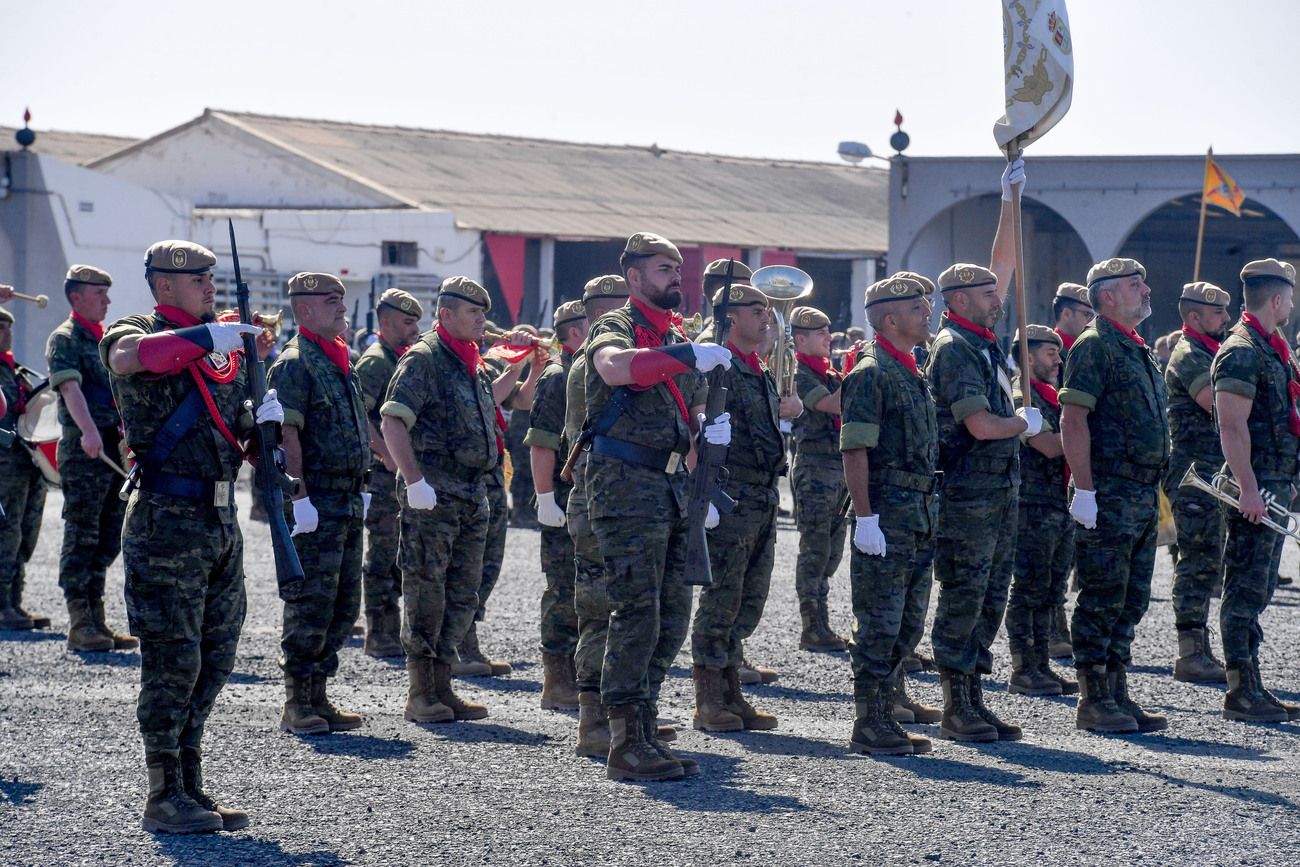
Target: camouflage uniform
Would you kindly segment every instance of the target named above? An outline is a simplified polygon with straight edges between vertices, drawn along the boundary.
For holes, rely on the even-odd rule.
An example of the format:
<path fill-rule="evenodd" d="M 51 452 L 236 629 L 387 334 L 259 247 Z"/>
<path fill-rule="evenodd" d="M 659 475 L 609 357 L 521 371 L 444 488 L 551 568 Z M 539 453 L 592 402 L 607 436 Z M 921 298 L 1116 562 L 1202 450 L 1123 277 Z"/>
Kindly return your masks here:
<path fill-rule="evenodd" d="M 938 466 L 945 476 L 939 493 L 934 572 L 941 589 L 931 638 L 938 666 L 967 675 L 992 672 L 991 646 L 1002 622 L 1010 582 L 1017 528 L 1019 472 L 1019 444 L 1017 438 L 977 441 L 967 430 L 962 420 L 982 409 L 1002 417 L 1014 416 L 1008 371 L 997 344 L 949 321 L 933 342 L 924 372 L 935 398 L 938 427 Z"/>
<path fill-rule="evenodd" d="M 804 405 L 806 411 L 792 422 L 795 456 L 792 476 L 797 526 L 800 536 L 795 581 L 796 592 L 801 609 L 807 605 L 826 606 L 830 582 L 841 561 L 847 529 L 845 504 L 848 496 L 839 449 L 837 417 L 814 409 L 817 403 L 840 388 L 840 375 L 834 371 L 824 378 L 801 361 L 797 368 L 795 383 L 796 392 Z"/>
<path fill-rule="evenodd" d="M 543 527 L 541 531 L 541 566 L 546 578 L 546 589 L 542 596 L 540 628 L 542 653 L 568 656 L 573 655 L 578 639 L 578 624 L 574 601 L 575 557 L 574 543 L 565 527 Z M 550 449 L 557 453 L 553 487 L 557 504 L 566 508 L 571 486 L 560 478 L 559 473 L 567 456 L 568 441 L 565 437 L 566 385 L 574 354 L 565 348 L 559 361 L 549 363 L 538 382 L 530 414 L 530 427 L 524 439 L 526 446 Z"/>
<path fill-rule="evenodd" d="M 574 547 L 575 577 L 574 598 L 578 637 L 574 653 L 577 686 L 581 692 L 599 692 L 610 610 L 599 543 L 594 532 L 589 514 L 586 475 L 588 452 L 583 451 L 573 465 L 573 485 L 566 504 L 566 526 Z M 570 442 L 576 441 L 586 417 L 585 389 L 587 364 L 584 345 L 574 354 L 566 380 L 565 440 Z"/>
<path fill-rule="evenodd" d="M 437 493 L 437 506 L 431 510 L 411 510 L 399 488 L 401 528 L 399 563 L 401 567 L 404 608 L 402 639 L 409 660 L 431 659 L 451 665 L 457 661 L 456 648 L 474 619 L 489 517 L 486 485 L 499 463 L 496 411 L 489 374 L 482 366 L 471 378 L 464 363 L 430 330 L 401 357 L 380 414 L 397 418 L 409 427 L 413 451 L 424 477 Z"/>
<path fill-rule="evenodd" d="M 1076 528 L 1075 535 L 1079 590 L 1071 626 L 1076 667 L 1128 666 L 1134 631 L 1148 607 L 1155 552 L 1158 484 L 1163 480 L 1170 455 L 1165 382 L 1149 350 L 1123 334 L 1110 322 L 1098 316 L 1075 342 L 1066 366 L 1061 402 L 1089 408 L 1088 422 L 1091 438 L 1091 468 L 1098 509 L 1096 529 Z"/>
<path fill-rule="evenodd" d="M 1164 482 L 1164 491 L 1171 503 L 1177 534 L 1178 557 L 1176 561 L 1172 595 L 1176 626 L 1181 629 L 1206 627 L 1213 589 L 1222 576 L 1226 526 L 1223 511 L 1215 498 L 1197 489 L 1180 486 L 1180 482 L 1191 463 L 1195 462 L 1202 475 L 1219 470 L 1224 460 L 1218 434 L 1211 415 L 1195 402 L 1194 395 L 1210 384 L 1213 354 L 1197 340 L 1185 337 L 1176 344 L 1164 373 L 1168 399 L 1168 421 L 1172 441 L 1169 469 Z"/>
<path fill-rule="evenodd" d="M 363 507 L 360 493 L 369 456 L 365 409 L 356 375 L 349 369 L 346 377 L 325 354 L 322 348 L 299 333 L 290 339 L 269 371 L 268 381 L 284 407 L 286 425 L 298 428 L 305 488 L 319 516 L 318 529 L 292 538 L 308 580 L 306 592 L 285 600 L 280 663 L 286 673 L 302 680 L 318 674 L 333 678 L 338 668 L 338 651 L 347 640 L 359 613 L 363 548 Z M 287 517 L 292 525 L 291 502 L 286 502 Z"/>
<path fill-rule="evenodd" d="M 88 457 L 81 447 L 82 435 L 60 394 L 59 417 L 63 427 L 57 453 L 64 500 L 62 515 L 65 524 L 60 561 L 59 584 L 68 600 L 85 599 L 94 604 L 103 598 L 106 572 L 121 550 L 125 505 L 118 496 L 123 480 L 104 461 Z M 50 335 L 46 350 L 51 389 L 70 381 L 78 383 L 103 444 L 103 453 L 120 463 L 119 415 L 110 388 L 109 373 L 100 360 L 97 338 L 84 325 L 68 318 Z"/>
<path fill-rule="evenodd" d="M 199 747 L 206 720 L 233 667 L 246 607 L 243 565 L 243 542 L 231 491 L 244 457 L 240 447 L 227 441 L 205 408 L 162 465 L 154 466 L 149 459 L 150 447 L 175 409 L 196 386 L 188 371 L 170 376 L 139 374 L 111 377 L 113 393 L 121 409 L 126 441 L 140 462 L 140 483 L 128 501 L 122 539 L 126 578 L 125 595 L 131 633 L 140 639 L 140 691 L 137 714 L 147 755 Z M 252 416 L 242 408 L 247 394 L 247 368 L 238 355 L 239 370 L 228 384 L 204 379 L 220 416 L 236 438 L 252 431 Z M 105 369 L 112 345 L 123 336 L 152 334 L 182 326 L 157 313 L 124 317 L 109 328 L 98 352 Z"/>
<path fill-rule="evenodd" d="M 666 384 L 661 383 L 643 390 L 635 390 L 608 432 L 608 438 L 653 450 L 666 461 L 663 467 L 651 467 L 602 453 L 600 442 L 594 443 L 586 465 L 588 511 L 602 554 L 610 612 L 601 684 L 602 702 L 609 707 L 654 702 L 672 660 L 681 646 L 689 628 L 691 591 L 683 582 L 688 490 L 684 459 L 691 442 L 690 430 Z M 614 391 L 597 373 L 591 359 L 601 347 L 636 349 L 636 328 L 654 329 L 638 308 L 631 305 L 605 314 L 593 324 L 586 347 L 585 395 L 587 418 L 598 419 Z M 692 370 L 672 378 L 690 410 L 704 380 Z M 680 332 L 670 329 L 663 339 L 667 343 L 685 341 Z M 673 472 L 664 471 L 674 462 Z"/>
<path fill-rule="evenodd" d="M 713 584 L 702 589 L 692 628 L 692 654 L 694 665 L 715 668 L 740 667 L 743 641 L 755 631 L 767 600 L 773 564 L 776 533 L 777 480 L 785 471 L 784 441 L 779 429 L 779 405 L 775 382 L 764 366 L 760 375 L 733 352 L 732 365 L 720 375 L 728 390 L 726 411 L 731 415 L 732 437 L 725 460 L 728 474 L 724 490 L 738 504 L 730 514 L 721 514 L 719 524 L 708 532 L 708 548 Z"/>
<path fill-rule="evenodd" d="M 1272 493 L 1279 503 L 1288 504 L 1296 474 L 1300 439 L 1289 430 L 1287 420 L 1293 407 L 1287 383 L 1297 377 L 1290 365 L 1284 365 L 1269 344 L 1252 327 L 1240 322 L 1234 326 L 1213 360 L 1212 381 L 1215 393 L 1226 392 L 1253 400 L 1247 423 L 1250 436 L 1251 465 L 1261 493 Z M 1219 615 L 1225 662 L 1230 670 L 1256 665 L 1263 634 L 1259 619 L 1276 589 L 1277 571 L 1285 537 L 1260 524 L 1251 524 L 1234 508 L 1228 512 L 1224 583 Z"/>
<path fill-rule="evenodd" d="M 20 609 L 25 579 L 25 566 L 34 551 L 39 535 L 46 493 L 43 477 L 26 448 L 15 438 L 9 447 L 0 442 L 0 503 L 6 516 L 0 519 L 0 609 Z M 0 431 L 13 434 L 19 413 L 32 389 L 34 373 L 21 365 L 12 368 L 0 362 L 0 389 L 7 404 L 6 412 L 0 422 Z"/>
<path fill-rule="evenodd" d="M 401 592 L 401 572 L 397 565 L 399 537 L 396 476 L 386 468 L 378 455 L 372 455 L 366 487 L 372 496 L 364 521 L 368 539 L 363 570 L 364 607 L 368 617 L 391 618 L 392 624 L 397 622 Z M 376 340 L 362 354 L 355 367 L 355 374 L 360 387 L 368 420 L 378 430 L 382 420 L 379 411 L 398 362 L 398 355 L 381 340 Z"/>
<path fill-rule="evenodd" d="M 869 497 L 886 541 L 886 557 L 867 556 L 852 546 L 850 554 L 850 580 L 855 623 L 850 653 L 856 701 L 868 701 L 875 691 L 888 687 L 895 668 L 910 654 L 923 633 L 931 579 L 929 556 L 936 515 L 934 499 L 937 423 L 930 387 L 924 378 L 914 374 L 872 342 L 862 352 L 855 367 L 843 384 L 841 446 L 842 450 L 868 449 L 869 461 Z"/>
<path fill-rule="evenodd" d="M 533 502 L 534 484 L 532 474 L 529 447 L 526 442 L 526 435 L 530 425 L 530 411 L 512 408 L 504 435 L 505 446 L 510 455 L 512 470 L 510 486 L 510 506 L 509 523 L 533 528 L 537 527 L 535 506 Z"/>
<path fill-rule="evenodd" d="M 480 622 L 485 619 L 487 602 L 500 576 L 510 520 L 510 513 L 503 465 L 504 453 L 486 480 L 486 492 L 489 509 L 489 519 L 483 553 L 482 573 L 477 594 L 477 604 L 473 621 Z M 493 357 L 484 360 L 491 381 L 500 377 L 507 367 L 507 363 L 502 359 Z M 501 430 L 499 422 L 493 421 L 501 435 L 500 443 L 504 446 L 504 439 L 509 427 L 508 421 L 505 430 Z M 518 386 L 504 403 L 509 403 L 517 392 Z M 517 473 L 518 469 L 512 456 L 512 472 Z M 531 475 L 528 489 L 531 493 Z"/>

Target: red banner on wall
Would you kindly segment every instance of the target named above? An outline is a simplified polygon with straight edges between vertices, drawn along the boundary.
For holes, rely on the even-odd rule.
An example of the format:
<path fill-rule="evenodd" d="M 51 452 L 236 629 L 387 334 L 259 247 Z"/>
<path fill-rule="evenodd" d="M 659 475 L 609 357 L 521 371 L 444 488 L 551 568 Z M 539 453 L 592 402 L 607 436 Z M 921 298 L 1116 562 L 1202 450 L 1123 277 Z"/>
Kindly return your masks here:
<path fill-rule="evenodd" d="M 525 290 L 525 260 L 527 239 L 523 236 L 485 233 L 483 237 L 501 289 L 509 310 L 511 324 L 518 322 Z"/>
<path fill-rule="evenodd" d="M 777 250 L 763 249 L 761 261 L 763 266 L 776 265 L 780 265 L 797 266 L 797 255 L 793 252 Z"/>

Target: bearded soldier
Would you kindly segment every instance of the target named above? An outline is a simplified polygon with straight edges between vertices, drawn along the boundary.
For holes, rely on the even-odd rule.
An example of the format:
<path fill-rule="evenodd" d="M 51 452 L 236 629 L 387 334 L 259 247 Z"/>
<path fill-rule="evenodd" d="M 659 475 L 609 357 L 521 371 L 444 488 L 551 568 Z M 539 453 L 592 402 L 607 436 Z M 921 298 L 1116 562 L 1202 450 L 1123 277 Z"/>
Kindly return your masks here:
<path fill-rule="evenodd" d="M 244 456 L 240 440 L 255 424 L 284 422 L 284 412 L 272 388 L 254 416 L 245 410 L 248 368 L 239 351 L 244 333 L 262 335 L 259 352 L 269 351 L 269 340 L 256 325 L 214 322 L 213 252 L 188 241 L 161 241 L 146 252 L 145 276 L 157 304 L 152 314 L 129 316 L 112 324 L 99 346 L 100 360 L 112 374 L 112 389 L 122 413 L 126 441 L 136 457 L 139 482 L 128 502 L 123 534 L 126 603 L 131 629 L 141 640 L 140 693 L 137 709 L 150 785 L 141 827 L 150 832 L 188 833 L 238 829 L 248 824 L 247 814 L 220 806 L 202 789 L 201 744 L 206 720 L 233 667 L 245 610 L 243 544 L 234 501 L 234 483 Z"/>
<path fill-rule="evenodd" d="M 1213 418 L 1213 390 L 1211 386 L 1211 365 L 1230 324 L 1228 292 L 1206 282 L 1185 284 L 1178 306 L 1183 323 L 1182 338 L 1174 348 L 1164 373 L 1168 397 L 1167 411 L 1171 437 L 1170 465 L 1163 488 L 1172 508 L 1177 535 L 1178 556 L 1175 563 L 1172 599 L 1178 638 L 1178 655 L 1174 667 L 1174 679 L 1186 682 L 1225 682 L 1224 667 L 1213 655 L 1207 640 L 1207 623 L 1211 598 L 1222 577 L 1226 524 L 1220 504 L 1212 495 L 1180 483 L 1190 465 L 1195 463 L 1201 473 L 1217 472 L 1224 460 Z"/>

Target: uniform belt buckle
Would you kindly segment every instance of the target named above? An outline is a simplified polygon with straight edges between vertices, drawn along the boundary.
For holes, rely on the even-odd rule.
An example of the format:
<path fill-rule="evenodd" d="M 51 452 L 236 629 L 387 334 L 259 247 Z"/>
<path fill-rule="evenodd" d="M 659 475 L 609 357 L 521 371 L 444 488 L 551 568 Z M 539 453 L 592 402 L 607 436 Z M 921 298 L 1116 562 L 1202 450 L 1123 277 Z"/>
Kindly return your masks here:
<path fill-rule="evenodd" d="M 682 454 L 675 452 L 671 453 L 664 470 L 666 474 L 674 474 L 678 469 L 681 463 Z"/>
<path fill-rule="evenodd" d="M 229 481 L 218 481 L 214 483 L 213 506 L 219 508 L 228 508 L 231 503 L 231 486 L 233 484 Z"/>

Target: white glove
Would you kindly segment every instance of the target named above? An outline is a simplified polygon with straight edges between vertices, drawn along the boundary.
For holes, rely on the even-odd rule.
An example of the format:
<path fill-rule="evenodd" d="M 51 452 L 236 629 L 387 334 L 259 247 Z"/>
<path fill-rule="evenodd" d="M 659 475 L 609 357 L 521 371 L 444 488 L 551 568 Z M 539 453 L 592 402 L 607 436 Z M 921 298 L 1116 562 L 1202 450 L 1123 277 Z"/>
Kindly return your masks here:
<path fill-rule="evenodd" d="M 1027 437 L 1031 437 L 1036 435 L 1041 432 L 1042 426 L 1042 418 L 1041 411 L 1034 407 L 1022 407 L 1017 409 L 1015 413 L 1017 417 L 1026 422 L 1027 427 L 1022 436 Z"/>
<path fill-rule="evenodd" d="M 411 508 L 421 510 L 430 510 L 435 508 L 437 504 L 437 496 L 433 487 L 422 478 L 411 484 L 407 485 L 406 489 L 407 503 Z"/>
<path fill-rule="evenodd" d="M 1012 185 L 1021 185 L 1021 194 L 1023 195 L 1026 182 L 1026 176 L 1023 159 L 1018 159 L 1012 162 L 1008 162 L 1001 177 L 1002 200 L 1008 202 L 1012 200 Z"/>
<path fill-rule="evenodd" d="M 304 498 L 292 501 L 293 507 L 294 527 L 290 536 L 311 533 L 317 530 L 320 515 L 308 496 Z"/>
<path fill-rule="evenodd" d="M 856 548 L 864 554 L 882 557 L 886 556 L 886 540 L 879 526 L 879 514 L 866 517 L 860 517 L 856 519 L 853 541 Z"/>
<path fill-rule="evenodd" d="M 283 424 L 285 417 L 283 406 L 278 400 L 277 389 L 268 389 L 255 415 L 256 424 L 270 423 Z"/>
<path fill-rule="evenodd" d="M 696 369 L 701 372 L 707 372 L 717 367 L 729 369 L 731 365 L 731 352 L 726 347 L 711 343 L 700 343 L 693 346 Z"/>
<path fill-rule="evenodd" d="M 714 504 L 710 501 L 705 520 L 704 526 L 706 530 L 716 528 L 720 522 L 720 514 Z"/>
<path fill-rule="evenodd" d="M 363 490 L 360 494 L 363 502 L 363 521 L 366 519 L 372 498 L 372 493 Z"/>
<path fill-rule="evenodd" d="M 1097 525 L 1098 510 L 1095 491 L 1076 488 L 1070 506 L 1070 515 L 1083 527 L 1090 530 L 1095 529 Z"/>
<path fill-rule="evenodd" d="M 537 518 L 541 524 L 548 527 L 557 528 L 565 526 L 566 522 L 566 515 L 564 510 L 557 504 L 554 491 L 544 493 L 540 492 L 536 493 L 537 505 Z"/>
<path fill-rule="evenodd" d="M 220 353 L 227 354 L 243 347 L 242 334 L 259 335 L 263 329 L 254 325 L 237 322 L 226 323 L 218 322 L 206 324 L 215 351 Z"/>
<path fill-rule="evenodd" d="M 697 423 L 701 426 L 705 441 L 713 445 L 725 446 L 730 444 L 732 433 L 729 412 L 724 412 L 711 424 L 705 425 L 705 416 L 701 414 L 697 416 Z"/>

